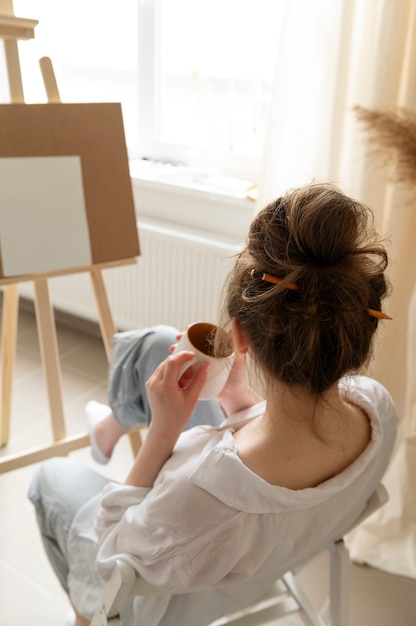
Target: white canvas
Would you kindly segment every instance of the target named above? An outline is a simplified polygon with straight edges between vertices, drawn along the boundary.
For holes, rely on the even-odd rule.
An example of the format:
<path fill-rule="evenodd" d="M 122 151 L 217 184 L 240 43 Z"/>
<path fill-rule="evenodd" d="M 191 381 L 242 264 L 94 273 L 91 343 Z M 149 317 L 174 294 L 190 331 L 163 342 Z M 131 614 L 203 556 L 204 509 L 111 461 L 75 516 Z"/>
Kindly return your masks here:
<path fill-rule="evenodd" d="M 24 157 L 0 158 L 0 243 L 4 276 L 40 274 L 89 266 L 92 262 L 91 250 L 82 178 L 81 160 L 80 156 L 53 156 L 49 157 Z"/>

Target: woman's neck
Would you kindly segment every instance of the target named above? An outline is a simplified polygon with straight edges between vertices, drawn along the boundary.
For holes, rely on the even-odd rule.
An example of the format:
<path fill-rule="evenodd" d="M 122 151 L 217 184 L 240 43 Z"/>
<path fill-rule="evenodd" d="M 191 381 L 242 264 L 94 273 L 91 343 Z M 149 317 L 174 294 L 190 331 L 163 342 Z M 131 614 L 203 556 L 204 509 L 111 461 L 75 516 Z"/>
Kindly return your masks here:
<path fill-rule="evenodd" d="M 316 434 L 320 427 L 325 430 L 326 415 L 330 413 L 332 425 L 339 420 L 344 421 L 348 408 L 340 397 L 339 393 L 338 384 L 335 385 L 319 397 L 300 387 L 291 387 L 279 382 L 275 382 L 268 386 L 266 396 L 266 411 L 263 417 L 264 424 L 271 428 L 290 429 L 309 431 Z"/>
<path fill-rule="evenodd" d="M 360 408 L 349 404 L 342 399 L 336 385 L 318 399 L 304 390 L 289 388 L 283 385 L 273 383 L 273 388 L 268 388 L 266 396 L 266 410 L 263 416 L 254 419 L 235 433 L 239 455 L 245 464 L 256 473 L 270 483 L 293 489 L 312 487 L 339 473 L 357 458 L 368 444 L 371 436 L 371 430 L 368 418 Z"/>

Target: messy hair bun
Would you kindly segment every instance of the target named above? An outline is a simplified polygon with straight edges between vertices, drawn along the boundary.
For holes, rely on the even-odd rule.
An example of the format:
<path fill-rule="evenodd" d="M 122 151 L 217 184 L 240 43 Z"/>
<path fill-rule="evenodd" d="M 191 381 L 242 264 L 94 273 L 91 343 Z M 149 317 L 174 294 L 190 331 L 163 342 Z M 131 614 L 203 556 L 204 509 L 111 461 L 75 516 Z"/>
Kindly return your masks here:
<path fill-rule="evenodd" d="M 376 237 L 371 210 L 345 195 L 334 185 L 312 184 L 295 190 L 267 205 L 253 220 L 245 247 L 238 257 L 227 284 L 226 309 L 229 317 L 238 320 L 250 345 L 252 356 L 265 373 L 287 384 L 303 386 L 316 394 L 324 392 L 345 374 L 359 369 L 368 359 L 378 319 L 368 314 L 367 308 L 380 310 L 381 301 L 387 290 L 384 274 L 388 262 L 386 250 Z M 265 273 L 282 280 L 279 284 L 273 284 L 261 278 Z"/>

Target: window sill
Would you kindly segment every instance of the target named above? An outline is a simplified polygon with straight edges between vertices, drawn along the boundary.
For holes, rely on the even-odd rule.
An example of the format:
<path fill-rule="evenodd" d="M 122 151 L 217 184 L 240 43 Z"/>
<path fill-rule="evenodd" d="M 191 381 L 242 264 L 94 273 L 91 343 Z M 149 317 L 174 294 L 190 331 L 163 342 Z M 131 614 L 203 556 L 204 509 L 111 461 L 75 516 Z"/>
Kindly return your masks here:
<path fill-rule="evenodd" d="M 234 241 L 241 241 L 246 235 L 253 213 L 253 200 L 247 197 L 253 187 L 251 182 L 222 176 L 187 167 L 142 161 L 131 161 L 130 170 L 138 216 L 163 222 L 226 237 Z"/>

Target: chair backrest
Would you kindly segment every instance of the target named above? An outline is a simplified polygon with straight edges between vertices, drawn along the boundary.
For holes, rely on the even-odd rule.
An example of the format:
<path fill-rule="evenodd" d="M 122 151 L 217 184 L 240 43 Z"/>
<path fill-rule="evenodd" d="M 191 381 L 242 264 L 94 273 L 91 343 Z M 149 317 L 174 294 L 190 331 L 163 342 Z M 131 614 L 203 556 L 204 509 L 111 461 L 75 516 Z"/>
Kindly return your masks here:
<path fill-rule="evenodd" d="M 307 626 L 326 626 L 298 584 L 292 572 L 286 572 L 260 601 L 238 613 L 216 620 L 211 626 L 258 626 L 287 615 L 298 612 Z M 119 611 L 126 599 L 131 596 L 143 596 L 172 594 L 150 584 L 139 576 L 127 560 L 120 556 L 105 587 L 101 601 L 90 626 L 123 626 L 119 617 Z M 329 609 L 331 626 L 348 626 L 349 580 L 349 554 L 342 537 L 332 541 L 309 556 L 309 560 L 324 550 L 328 550 L 330 555 L 330 587 L 329 594 L 330 604 Z M 368 500 L 364 509 L 353 523 L 344 531 L 345 535 L 389 500 L 386 488 L 380 483 Z M 208 587 L 194 587 L 196 588 L 176 590 L 173 595 L 207 591 Z M 303 566 L 307 561 L 295 565 L 293 569 Z"/>

